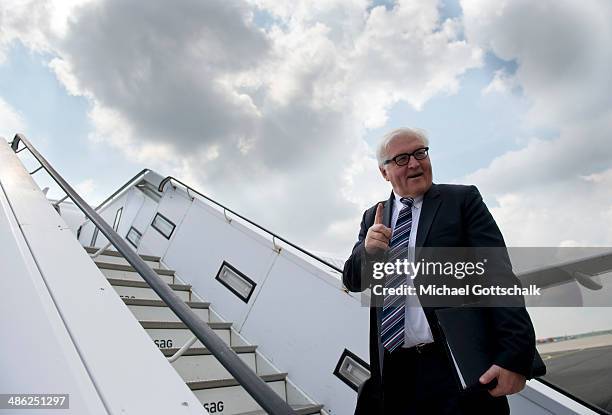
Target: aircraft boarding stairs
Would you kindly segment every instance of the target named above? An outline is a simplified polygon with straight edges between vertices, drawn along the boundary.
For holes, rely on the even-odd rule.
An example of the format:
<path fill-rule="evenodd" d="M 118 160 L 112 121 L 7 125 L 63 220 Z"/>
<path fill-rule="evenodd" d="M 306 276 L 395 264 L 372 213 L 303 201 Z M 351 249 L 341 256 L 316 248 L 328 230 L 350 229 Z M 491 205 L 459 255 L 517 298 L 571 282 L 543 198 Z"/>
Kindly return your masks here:
<path fill-rule="evenodd" d="M 163 177 L 145 168 L 94 210 L 77 194 L 23 136 L 16 135 L 10 147 L 0 140 L 0 262 L 4 268 L 0 284 L 0 314 L 12 317 L 0 320 L 0 332 L 9 334 L 0 345 L 0 374 L 0 393 L 70 393 L 70 411 L 56 410 L 54 414 L 201 414 L 348 415 L 354 411 L 358 388 L 369 375 L 368 354 L 368 307 L 363 307 L 361 294 L 349 293 L 342 284 L 340 268 L 289 242 L 172 177 Z M 602 413 L 571 395 L 544 382 L 532 380 L 523 391 L 510 397 L 511 413 L 535 415 L 581 415 Z M 50 204 L 30 175 L 44 168 L 68 196 Z M 29 173 L 16 153 L 26 148 L 42 166 Z"/>
<path fill-rule="evenodd" d="M 31 387 L 42 393 L 68 392 L 70 411 L 57 413 L 195 413 L 251 415 L 260 414 L 326 414 L 321 405 L 313 401 L 280 371 L 236 330 L 231 321 L 224 321 L 214 309 L 157 256 L 135 253 L 119 235 L 76 194 L 33 147 L 28 148 L 42 165 L 30 174 L 5 143 L 0 150 L 0 224 L 2 231 L 3 274 L 19 272 L 20 284 L 28 284 L 31 279 L 36 286 L 27 293 L 37 311 L 20 313 L 14 321 L 3 320 L 0 329 L 4 331 L 31 324 L 34 335 L 13 335 L 14 340 L 3 346 L 0 369 L 12 375 L 0 381 L 0 392 L 32 393 Z M 87 215 L 89 209 L 89 221 L 71 205 L 73 212 L 63 202 L 67 197 L 52 205 L 29 176 L 44 167 Z M 109 250 L 111 243 L 104 239 L 103 246 L 86 247 L 79 253 L 77 238 L 86 224 L 108 237 L 119 250 Z M 5 313 L 20 307 L 20 301 L 3 286 L 2 309 Z M 16 363 L 28 354 L 25 349 L 39 350 L 38 360 L 46 362 L 36 366 L 36 360 L 23 367 Z M 196 315 L 177 317 L 177 301 Z M 78 229 L 67 224 L 75 212 L 82 225 Z M 154 344 L 142 351 L 144 332 Z M 30 146 L 25 137 L 15 138 L 12 150 L 16 152 L 19 140 Z M 50 325 L 52 334 L 45 338 L 38 338 Z M 109 285 L 117 292 L 115 299 L 106 289 Z M 37 380 L 31 377 L 41 370 L 45 374 Z M 176 382 L 179 376 L 185 382 L 181 388 Z M 178 376 L 167 376 L 173 367 Z M 173 389 L 163 393 L 165 383 Z M 127 328 L 137 332 L 125 336 Z M 158 347 L 157 357 L 150 350 Z M 155 390 L 147 390 L 147 386 L 156 385 Z M 208 326 L 203 332 L 197 325 Z M 118 307 L 121 301 L 127 308 Z"/>
<path fill-rule="evenodd" d="M 117 251 L 105 250 L 95 259 L 95 263 L 163 354 L 169 358 L 194 336 L 189 330 Z M 176 275 L 175 271 L 168 269 L 162 264 L 159 257 L 141 254 L 142 259 L 189 305 L 196 314 L 210 325 L 218 336 L 222 338 L 271 388 L 286 400 L 299 415 L 322 414 L 323 406 L 312 402 L 291 384 L 287 382 L 287 373 L 278 372 L 261 354 L 257 353 L 257 345 L 248 344 L 240 335 L 232 329 L 232 323 L 223 321 L 214 313 L 209 302 L 202 301 L 192 290 L 190 285 L 182 283 Z M 182 356 L 172 363 L 173 366 L 210 414 L 230 414 L 253 415 L 265 413 L 232 376 L 200 342 L 196 341 Z M 86 247 L 88 254 L 95 254 L 99 249 Z"/>

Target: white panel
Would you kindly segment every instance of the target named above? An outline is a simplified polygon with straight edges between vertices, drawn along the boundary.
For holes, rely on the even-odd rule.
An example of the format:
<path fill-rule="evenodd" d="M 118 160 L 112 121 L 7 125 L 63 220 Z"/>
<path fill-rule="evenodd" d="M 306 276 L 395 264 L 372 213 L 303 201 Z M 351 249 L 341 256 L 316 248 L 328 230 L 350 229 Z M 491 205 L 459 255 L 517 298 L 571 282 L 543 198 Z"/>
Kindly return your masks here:
<path fill-rule="evenodd" d="M 187 198 L 181 190 L 175 190 L 172 186 L 167 185 L 163 196 L 149 222 L 149 225 L 153 220 L 156 213 L 160 213 L 169 220 L 176 226 L 170 240 L 166 239 L 160 232 L 151 226 L 147 227 L 146 231 L 143 235 L 139 252 L 145 254 L 149 254 L 159 256 L 163 258 L 170 242 L 175 236 L 181 225 L 184 216 L 191 204 L 191 199 Z"/>
<path fill-rule="evenodd" d="M 356 393 L 332 374 L 344 349 L 348 349 L 367 362 L 369 358 L 368 348 L 369 308 L 361 305 L 359 300 L 341 290 L 339 281 L 301 259 L 285 251 L 276 261 L 265 283 L 265 289 L 260 292 L 241 332 L 250 341 L 258 345 L 258 349 L 263 355 L 272 357 L 275 365 L 290 374 L 291 380 L 304 389 L 315 401 L 325 403 L 326 408 L 332 413 L 349 414 L 355 409 Z"/>
<path fill-rule="evenodd" d="M 508 397 L 511 413 L 512 414 L 544 415 L 566 415 L 575 414 L 572 412 L 566 412 L 562 413 L 556 412 L 552 412 L 544 408 L 525 398 L 521 395 L 517 394 Z"/>
<path fill-rule="evenodd" d="M 54 410 L 55 414 L 107 414 L 106 410 L 85 367 L 39 272 L 14 218 L 4 193 L 0 187 L 0 261 L 2 269 L 0 280 L 0 331 L 2 338 L 0 349 L 0 392 L 5 393 L 69 393 L 70 410 Z M 19 413 L 33 413 L 21 409 Z M 0 409 L 0 414 L 9 412 Z"/>
<path fill-rule="evenodd" d="M 589 409 L 536 380 L 532 380 L 527 382 L 526 388 L 520 394 L 510 396 L 509 401 L 512 414 L 532 414 L 536 415 L 543 414 L 566 415 L 596 415 L 597 413 Z"/>
<path fill-rule="evenodd" d="M 122 208 L 127 202 L 128 195 L 124 194 L 100 211 L 98 213 L 105 221 L 111 228 L 113 225 L 116 213 L 117 210 Z M 108 243 L 108 239 L 99 231 L 96 241 L 95 246 L 98 247 L 103 247 Z M 123 212 L 122 210 L 122 218 L 120 224 L 120 230 L 124 220 L 123 215 L 127 209 L 125 207 Z M 91 235 L 90 238 L 85 240 L 86 243 L 89 247 L 91 240 Z M 89 227 L 91 225 L 93 230 L 93 225 L 94 224 L 88 223 Z M 80 240 L 84 240 L 81 237 Z"/>
<path fill-rule="evenodd" d="M 157 203 L 145 196 L 143 196 L 143 202 L 141 207 L 131 226 L 135 227 L 139 232 L 144 235 L 147 231 L 157 209 Z M 142 246 L 142 239 L 138 250 L 141 254 Z M 138 190 L 134 189 L 130 192 L 141 192 Z"/>
<path fill-rule="evenodd" d="M 177 276 L 193 286 L 193 290 L 204 295 L 206 300 L 214 298 L 215 311 L 239 328 L 247 314 L 250 306 L 214 278 L 224 260 L 228 262 L 257 284 L 249 302 L 254 301 L 277 254 L 271 248 L 271 244 L 235 221 L 227 224 L 222 214 L 197 200 L 191 207 L 181 226 L 177 231 L 164 259 L 165 264 L 177 271 Z M 196 249 L 206 255 L 194 255 Z"/>
<path fill-rule="evenodd" d="M 127 193 L 126 201 L 123 206 L 124 210 L 123 209 L 120 225 L 117 233 L 123 237 L 125 236 L 132 225 L 132 223 L 140 210 L 144 202 L 145 196 L 141 192 L 133 190 Z M 113 206 L 112 210 L 116 211 L 117 207 Z"/>
<path fill-rule="evenodd" d="M 59 205 L 62 218 L 70 228 L 75 236 L 79 226 L 85 221 L 85 217 L 81 210 L 68 200 L 63 202 Z"/>

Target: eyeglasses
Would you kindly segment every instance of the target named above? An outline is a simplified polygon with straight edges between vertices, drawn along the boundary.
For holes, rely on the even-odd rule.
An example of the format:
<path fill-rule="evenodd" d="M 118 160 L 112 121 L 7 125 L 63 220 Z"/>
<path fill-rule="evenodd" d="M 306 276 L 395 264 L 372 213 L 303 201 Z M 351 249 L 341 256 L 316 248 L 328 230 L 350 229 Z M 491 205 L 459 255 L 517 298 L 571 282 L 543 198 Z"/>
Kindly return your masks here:
<path fill-rule="evenodd" d="M 393 162 L 399 166 L 403 166 L 408 164 L 412 155 L 416 160 L 422 160 L 428 157 L 428 153 L 429 147 L 426 147 L 415 150 L 413 153 L 403 153 L 396 156 L 383 162 L 383 166 Z"/>

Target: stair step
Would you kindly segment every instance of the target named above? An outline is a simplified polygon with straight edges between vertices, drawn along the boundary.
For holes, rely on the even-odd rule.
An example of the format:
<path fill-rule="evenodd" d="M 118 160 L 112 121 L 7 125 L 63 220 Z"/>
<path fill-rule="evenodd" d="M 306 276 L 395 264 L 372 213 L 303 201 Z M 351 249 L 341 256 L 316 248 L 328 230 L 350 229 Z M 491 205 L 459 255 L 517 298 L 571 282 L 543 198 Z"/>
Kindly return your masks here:
<path fill-rule="evenodd" d="M 122 298 L 137 299 L 147 299 L 160 300 L 160 298 L 149 286 L 146 282 L 111 278 L 106 278 L 109 282 Z M 175 292 L 179 297 L 185 301 L 191 301 L 191 285 L 177 284 L 168 284 Z"/>
<path fill-rule="evenodd" d="M 187 382 L 187 385 L 198 398 L 205 408 L 211 413 L 222 413 L 225 415 L 237 415 L 263 409 L 257 403 L 243 388 L 235 379 L 230 378 L 207 381 Z M 279 374 L 264 375 L 260 376 L 282 399 L 286 400 L 286 373 L 277 373 Z"/>
<path fill-rule="evenodd" d="M 118 257 L 123 258 L 123 255 L 117 251 L 111 250 L 105 250 L 100 254 L 106 256 Z M 156 256 L 140 254 L 139 255 L 142 259 L 146 261 L 158 262 L 162 259 L 160 257 Z M 100 248 L 93 247 L 84 247 L 87 252 L 91 254 L 96 253 L 99 249 Z"/>
<path fill-rule="evenodd" d="M 130 265 L 119 264 L 103 262 L 104 261 L 95 261 L 96 265 L 100 268 L 110 269 L 117 270 L 133 272 L 137 272 L 135 268 Z M 173 270 L 164 269 L 158 268 L 153 268 L 154 271 L 160 275 L 169 275 L 173 276 L 176 272 Z"/>
<path fill-rule="evenodd" d="M 308 405 L 290 405 L 295 412 L 299 415 L 308 415 L 319 414 L 323 407 L 323 405 L 312 404 Z M 267 413 L 262 410 L 258 410 L 254 411 L 244 412 L 238 415 L 266 415 Z"/>
<path fill-rule="evenodd" d="M 125 303 L 138 321 L 173 321 L 178 322 L 180 320 L 168 306 L 162 300 L 140 299 L 122 298 Z M 210 317 L 209 312 L 210 303 L 206 302 L 195 302 L 187 301 L 186 304 L 201 318 L 205 321 L 209 321 Z"/>
<path fill-rule="evenodd" d="M 140 299 L 128 299 L 124 298 L 123 300 L 126 305 L 142 306 L 157 307 L 168 307 L 162 300 Z M 193 301 L 188 301 L 184 303 L 186 303 L 189 307 L 197 309 L 208 309 L 211 303 L 207 302 Z"/>
<path fill-rule="evenodd" d="M 99 255 L 94 260 L 107 263 L 130 266 L 130 265 L 126 259 L 122 257 L 115 256 Z M 153 268 L 162 268 L 161 262 L 157 261 L 153 261 L 143 260 L 146 264 Z"/>
<path fill-rule="evenodd" d="M 140 322 L 144 329 L 187 329 L 187 325 L 183 322 L 155 321 L 150 321 L 146 322 Z M 231 322 L 208 322 L 207 324 L 214 329 L 227 329 L 231 328 L 232 324 Z"/>
<path fill-rule="evenodd" d="M 211 351 L 204 347 L 200 347 L 196 348 L 190 348 L 184 352 L 183 356 L 196 355 L 212 355 Z M 254 345 L 248 345 L 246 346 L 232 346 L 231 348 L 236 354 L 255 352 L 258 346 Z M 180 348 L 168 348 L 159 350 L 167 357 L 174 355 Z"/>
<path fill-rule="evenodd" d="M 157 345 L 161 349 L 182 347 L 185 343 L 193 337 L 193 334 L 184 323 L 180 322 L 154 321 L 144 321 L 140 323 Z M 208 322 L 209 327 L 215 331 L 215 332 L 226 344 L 231 345 L 231 332 L 230 330 L 232 323 L 220 322 Z M 204 347 L 198 339 L 192 346 L 193 348 Z"/>
<path fill-rule="evenodd" d="M 95 263 L 102 272 L 107 278 L 121 279 L 139 281 L 145 281 L 132 266 L 126 265 L 95 261 Z M 175 271 L 157 268 L 152 269 L 166 282 L 170 284 L 175 283 Z"/>
<path fill-rule="evenodd" d="M 193 391 L 197 390 L 201 390 L 219 388 L 229 387 L 234 386 L 241 386 L 236 379 L 232 378 L 221 379 L 208 381 L 186 382 L 188 387 Z M 288 373 L 273 373 L 275 374 L 261 375 L 260 378 L 266 382 L 285 381 Z"/>
<path fill-rule="evenodd" d="M 185 382 L 207 381 L 231 378 L 232 376 L 226 368 L 221 365 L 217 358 L 204 348 L 198 348 L 195 350 L 206 351 L 205 353 L 200 353 L 194 354 L 190 349 L 179 358 L 171 363 L 175 369 Z M 257 372 L 257 359 L 254 347 L 247 350 L 243 349 L 234 348 L 233 349 L 244 363 L 255 372 Z M 164 354 L 168 356 L 167 350 L 163 350 Z"/>

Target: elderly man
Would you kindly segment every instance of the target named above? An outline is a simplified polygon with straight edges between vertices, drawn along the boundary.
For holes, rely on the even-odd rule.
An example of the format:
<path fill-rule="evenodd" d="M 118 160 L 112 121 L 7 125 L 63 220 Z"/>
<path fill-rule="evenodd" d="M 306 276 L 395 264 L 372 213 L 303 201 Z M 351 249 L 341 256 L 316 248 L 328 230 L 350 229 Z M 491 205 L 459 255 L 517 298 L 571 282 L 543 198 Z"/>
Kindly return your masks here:
<path fill-rule="evenodd" d="M 482 384 L 496 383 L 496 387 L 469 392 L 461 391 L 452 365 L 445 351 L 434 307 L 421 307 L 417 297 L 407 295 L 388 308 L 386 297 L 382 305 L 372 306 L 370 316 L 370 357 L 371 377 L 360 388 L 355 414 L 507 414 L 510 410 L 505 396 L 522 390 L 530 373 L 535 351 L 535 338 L 532 324 L 524 307 L 502 307 L 481 309 L 491 323 L 495 353 L 493 364 L 479 379 Z M 476 188 L 472 186 L 433 184 L 427 136 L 419 130 L 403 128 L 390 133 L 383 138 L 377 152 L 379 168 L 383 178 L 390 183 L 393 190 L 388 200 L 376 204 L 364 213 L 357 243 L 343 269 L 343 283 L 352 291 L 361 291 L 373 285 L 372 273 L 366 270 L 377 258 L 383 257 L 388 261 L 406 257 L 418 247 L 505 247 L 502 235 Z M 517 281 L 508 265 L 510 278 Z"/>

